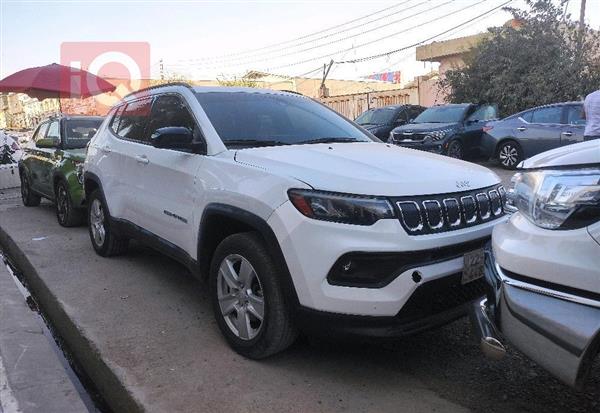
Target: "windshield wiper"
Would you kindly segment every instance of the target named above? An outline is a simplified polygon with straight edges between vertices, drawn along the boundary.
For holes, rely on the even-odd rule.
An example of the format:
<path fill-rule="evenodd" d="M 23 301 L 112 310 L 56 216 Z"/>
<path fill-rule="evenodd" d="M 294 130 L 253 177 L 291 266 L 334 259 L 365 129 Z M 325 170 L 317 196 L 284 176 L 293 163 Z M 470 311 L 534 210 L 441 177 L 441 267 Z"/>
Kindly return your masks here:
<path fill-rule="evenodd" d="M 322 138 L 318 138 L 305 140 L 303 141 L 295 142 L 295 144 L 307 144 L 328 143 L 337 143 L 360 142 L 365 142 L 367 141 L 362 141 L 355 138 L 345 137 L 324 137 Z"/>
<path fill-rule="evenodd" d="M 247 139 L 233 139 L 231 140 L 225 140 L 224 143 L 227 146 L 242 146 L 253 147 L 274 146 L 289 145 L 289 143 L 281 141 L 275 140 L 269 140 Z"/>

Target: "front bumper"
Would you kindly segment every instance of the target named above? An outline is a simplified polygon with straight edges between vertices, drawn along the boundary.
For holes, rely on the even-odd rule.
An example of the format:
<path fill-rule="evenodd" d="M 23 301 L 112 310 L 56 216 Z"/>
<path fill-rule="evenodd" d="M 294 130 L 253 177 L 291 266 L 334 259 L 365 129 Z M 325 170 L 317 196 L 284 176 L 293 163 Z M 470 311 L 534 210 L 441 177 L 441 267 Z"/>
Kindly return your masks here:
<path fill-rule="evenodd" d="M 495 339 L 498 328 L 507 340 L 529 357 L 565 383 L 579 389 L 584 383 L 594 359 L 600 349 L 600 300 L 579 290 L 561 288 L 553 284 L 540 282 L 502 269 L 496 260 L 490 246 L 486 251 L 486 280 L 489 286 L 488 297 L 481 304 L 473 307 L 474 313 L 472 318 L 478 334 L 482 339 L 482 348 L 486 348 L 485 339 Z"/>

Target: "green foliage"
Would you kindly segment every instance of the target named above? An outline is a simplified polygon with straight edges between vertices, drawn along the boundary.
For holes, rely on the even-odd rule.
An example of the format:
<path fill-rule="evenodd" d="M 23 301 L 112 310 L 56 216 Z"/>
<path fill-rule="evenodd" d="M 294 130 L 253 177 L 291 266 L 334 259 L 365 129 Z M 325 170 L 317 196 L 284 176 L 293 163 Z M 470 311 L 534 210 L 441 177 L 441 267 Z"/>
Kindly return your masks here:
<path fill-rule="evenodd" d="M 535 106 L 561 101 L 578 100 L 600 87 L 600 36 L 587 27 L 581 28 L 564 13 L 561 5 L 557 6 L 550 0 L 527 0 L 530 10 L 508 9 L 520 24 L 518 28 L 507 26 L 490 29 L 490 35 L 475 47 L 465 61 L 466 67 L 447 71 L 440 84 L 452 102 L 482 102 L 497 103 L 502 115 L 508 115 Z"/>
<path fill-rule="evenodd" d="M 243 78 L 238 78 L 224 79 L 226 78 L 217 79 L 220 86 L 225 86 L 246 87 L 250 87 L 255 88 L 260 87 L 258 83 L 258 82 L 242 77 Z"/>
<path fill-rule="evenodd" d="M 15 159 L 13 157 L 14 152 L 11 147 L 7 144 L 3 144 L 0 148 L 0 165 L 8 164 L 12 164 L 16 163 Z"/>

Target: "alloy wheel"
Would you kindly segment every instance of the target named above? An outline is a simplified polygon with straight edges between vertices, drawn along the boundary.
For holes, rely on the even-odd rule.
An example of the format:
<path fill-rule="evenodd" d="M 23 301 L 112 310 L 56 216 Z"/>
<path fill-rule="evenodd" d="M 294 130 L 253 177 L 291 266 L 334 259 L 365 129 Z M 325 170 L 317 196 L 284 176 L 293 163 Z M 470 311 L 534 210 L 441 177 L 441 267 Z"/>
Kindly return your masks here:
<path fill-rule="evenodd" d="M 243 340 L 251 340 L 257 336 L 262 328 L 265 313 L 263 291 L 258 274 L 248 260 L 238 254 L 231 254 L 224 258 L 219 267 L 217 278 L 217 296 L 221 313 L 228 327 L 235 336 Z"/>
<path fill-rule="evenodd" d="M 448 156 L 452 158 L 458 159 L 462 159 L 462 149 L 459 143 L 455 142 L 452 142 L 448 148 Z"/>
<path fill-rule="evenodd" d="M 94 199 L 91 205 L 90 212 L 90 226 L 92 234 L 94 241 L 98 247 L 101 247 L 104 243 L 106 236 L 106 232 L 104 224 L 104 220 L 105 220 L 103 208 L 101 203 L 99 199 Z"/>
<path fill-rule="evenodd" d="M 27 200 L 29 196 L 29 185 L 27 177 L 23 174 L 21 181 L 21 191 L 22 199 L 24 203 L 28 201 Z"/>
<path fill-rule="evenodd" d="M 499 155 L 499 159 L 502 165 L 509 167 L 513 167 L 517 162 L 519 158 L 519 154 L 517 148 L 510 144 L 505 144 L 500 150 Z"/>
<path fill-rule="evenodd" d="M 57 214 L 60 222 L 63 223 L 65 222 L 68 212 L 69 205 L 68 204 L 68 195 L 64 186 L 65 185 L 59 185 L 57 189 L 58 189 L 57 193 L 56 202 Z"/>

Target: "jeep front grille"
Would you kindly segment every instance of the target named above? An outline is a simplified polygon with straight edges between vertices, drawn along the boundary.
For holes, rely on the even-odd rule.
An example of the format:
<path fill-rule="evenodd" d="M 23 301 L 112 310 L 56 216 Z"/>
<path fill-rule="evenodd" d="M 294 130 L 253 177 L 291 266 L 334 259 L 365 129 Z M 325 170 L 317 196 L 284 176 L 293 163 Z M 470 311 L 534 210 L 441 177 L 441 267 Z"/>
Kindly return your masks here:
<path fill-rule="evenodd" d="M 505 214 L 504 207 L 506 196 L 504 188 L 499 185 L 482 189 L 449 194 L 395 198 L 393 200 L 396 207 L 401 224 L 410 235 L 421 235 L 455 230 L 477 225 L 499 218 Z"/>

